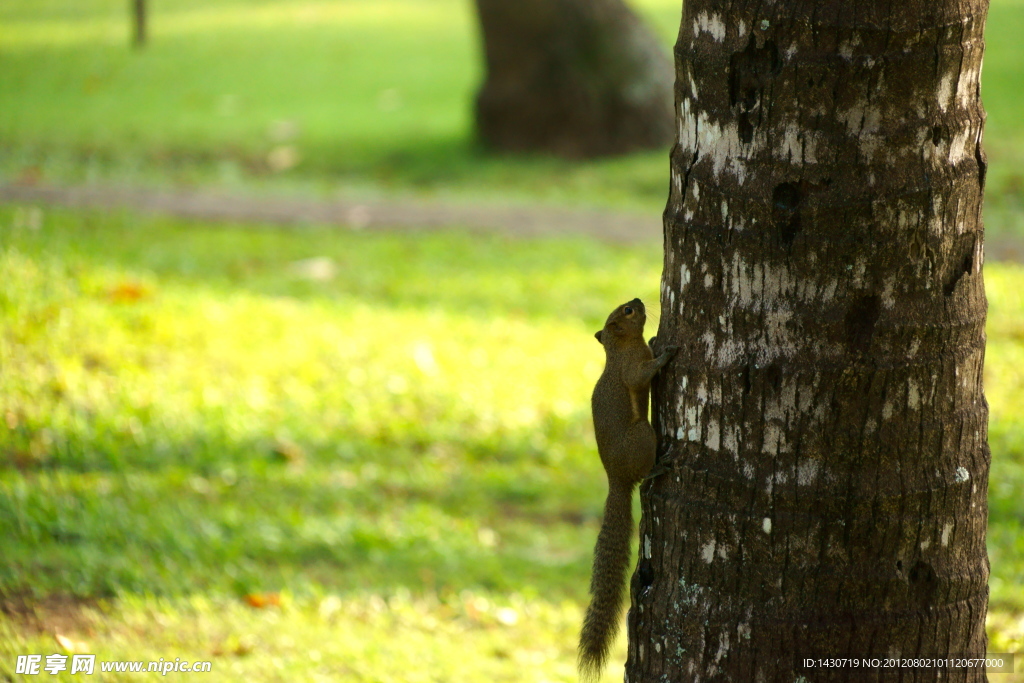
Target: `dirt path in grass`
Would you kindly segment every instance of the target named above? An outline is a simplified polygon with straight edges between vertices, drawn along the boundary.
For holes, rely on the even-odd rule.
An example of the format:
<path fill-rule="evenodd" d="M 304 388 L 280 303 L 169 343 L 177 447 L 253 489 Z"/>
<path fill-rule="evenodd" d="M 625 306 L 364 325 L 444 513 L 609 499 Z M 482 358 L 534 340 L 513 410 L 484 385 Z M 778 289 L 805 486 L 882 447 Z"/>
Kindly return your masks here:
<path fill-rule="evenodd" d="M 452 203 L 404 198 L 387 200 L 318 199 L 306 197 L 270 196 L 197 190 L 155 190 L 139 188 L 100 186 L 59 186 L 10 184 L 0 186 L 0 203 L 25 203 L 74 208 L 107 209 L 128 209 L 149 214 L 169 215 L 181 218 L 212 221 L 263 223 L 284 225 L 325 224 L 360 230 L 388 229 L 416 231 L 452 227 L 526 237 L 560 235 L 586 235 L 613 242 L 632 243 L 661 241 L 661 215 L 654 213 L 570 208 L 544 205 L 477 203 Z M 1009 237 L 989 238 L 986 242 L 986 257 L 991 260 L 1024 262 L 1024 239 Z"/>
<path fill-rule="evenodd" d="M 324 199 L 227 193 L 197 190 L 158 190 L 96 186 L 11 185 L 0 185 L 0 202 L 98 209 L 129 209 L 143 213 L 168 215 L 188 219 L 247 222 L 289 225 L 317 224 L 335 225 L 353 229 L 423 230 L 451 227 L 526 236 L 583 234 L 617 242 L 636 242 L 661 240 L 661 217 L 658 213 L 623 212 L 530 205 L 467 203 L 445 203 L 426 200 L 406 199 L 357 201 L 349 199 Z"/>

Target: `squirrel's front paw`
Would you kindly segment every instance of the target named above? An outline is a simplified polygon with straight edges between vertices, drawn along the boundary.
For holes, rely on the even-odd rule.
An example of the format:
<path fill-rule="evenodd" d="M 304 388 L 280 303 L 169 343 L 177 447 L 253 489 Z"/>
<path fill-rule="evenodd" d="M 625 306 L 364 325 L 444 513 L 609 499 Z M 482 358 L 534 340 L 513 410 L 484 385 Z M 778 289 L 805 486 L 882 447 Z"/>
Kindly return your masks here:
<path fill-rule="evenodd" d="M 656 347 L 652 344 L 651 349 L 656 358 L 670 359 L 679 351 L 680 347 L 675 345 L 669 345 L 662 347 Z"/>
<path fill-rule="evenodd" d="M 660 353 L 665 351 L 666 349 L 660 347 L 659 339 L 656 335 L 655 337 L 651 337 L 648 343 L 649 347 L 656 356 Z M 676 348 L 675 346 L 670 348 Z"/>

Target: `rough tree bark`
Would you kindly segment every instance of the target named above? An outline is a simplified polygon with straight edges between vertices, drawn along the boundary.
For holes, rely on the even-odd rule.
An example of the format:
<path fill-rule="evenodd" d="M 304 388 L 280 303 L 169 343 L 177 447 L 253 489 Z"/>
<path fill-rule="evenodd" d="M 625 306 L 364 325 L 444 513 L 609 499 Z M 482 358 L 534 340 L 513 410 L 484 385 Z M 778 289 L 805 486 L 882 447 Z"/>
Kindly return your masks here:
<path fill-rule="evenodd" d="M 671 189 L 666 209 L 660 341 L 682 347 L 656 383 L 654 411 L 664 473 L 642 487 L 641 557 L 632 584 L 627 681 L 936 680 L 938 669 L 803 669 L 797 657 L 875 657 L 984 656 L 987 600 L 987 408 L 982 389 L 986 304 L 983 286 L 981 205 L 986 166 L 980 143 L 984 114 L 978 94 L 987 0 L 796 0 L 787 3 L 687 1 L 677 48 L 677 142 L 672 154 Z M 984 671 L 950 668 L 941 680 L 984 680 Z"/>
<path fill-rule="evenodd" d="M 541 151 L 569 157 L 593 157 L 650 148 L 668 148 L 673 138 L 672 69 L 667 56 L 647 26 L 620 0 L 477 0 L 486 62 L 486 79 L 476 98 L 477 133 L 486 145 L 505 152 Z"/>

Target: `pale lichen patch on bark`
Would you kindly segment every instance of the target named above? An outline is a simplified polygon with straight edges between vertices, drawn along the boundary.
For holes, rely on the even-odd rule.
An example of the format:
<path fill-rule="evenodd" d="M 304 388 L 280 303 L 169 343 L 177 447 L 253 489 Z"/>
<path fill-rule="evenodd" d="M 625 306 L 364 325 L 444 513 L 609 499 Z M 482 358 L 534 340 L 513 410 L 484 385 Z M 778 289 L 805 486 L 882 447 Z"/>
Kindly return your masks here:
<path fill-rule="evenodd" d="M 808 459 L 801 462 L 797 469 L 797 481 L 800 486 L 808 486 L 812 484 L 817 480 L 819 469 L 819 463 L 815 460 Z"/>
<path fill-rule="evenodd" d="M 699 440 L 700 433 L 699 422 L 700 407 L 696 406 L 688 406 L 685 411 L 684 416 L 685 440 L 690 441 L 695 441 Z"/>
<path fill-rule="evenodd" d="M 817 163 L 817 146 L 813 138 L 795 122 L 787 126 L 782 140 L 777 151 L 779 158 L 792 162 L 812 163 Z"/>
<path fill-rule="evenodd" d="M 726 30 L 725 25 L 720 15 L 701 12 L 694 21 L 694 33 L 697 34 L 702 31 L 710 34 L 714 40 L 720 42 L 724 40 L 726 35 Z"/>
<path fill-rule="evenodd" d="M 709 419 L 706 426 L 704 443 L 711 451 L 718 451 L 720 447 L 720 429 L 718 421 L 714 419 Z"/>
<path fill-rule="evenodd" d="M 883 405 L 882 410 L 882 416 L 883 420 L 887 420 L 893 416 L 894 410 L 894 406 L 891 400 L 886 400 Z"/>
<path fill-rule="evenodd" d="M 716 544 L 715 540 L 711 540 L 703 546 L 701 551 L 702 557 L 705 563 L 710 564 L 714 559 Z"/>
<path fill-rule="evenodd" d="M 715 662 L 719 663 L 724 656 L 728 653 L 730 646 L 730 640 L 728 632 L 723 630 L 720 634 L 719 639 L 719 646 L 715 656 Z"/>
<path fill-rule="evenodd" d="M 752 276 L 747 273 L 747 265 L 739 254 L 734 252 L 732 262 L 732 268 L 730 269 L 729 276 L 733 298 L 732 302 L 734 306 L 746 307 L 750 306 L 753 301 L 753 290 L 751 282 Z"/>
<path fill-rule="evenodd" d="M 732 366 L 742 359 L 746 350 L 746 344 L 730 339 L 722 341 L 716 345 L 717 339 L 713 334 L 709 333 L 701 338 L 708 350 L 707 356 L 714 359 L 717 367 L 721 368 Z"/>
<path fill-rule="evenodd" d="M 853 33 L 848 39 L 841 42 L 838 51 L 841 57 L 848 61 L 853 59 L 854 54 L 858 51 L 855 49 L 862 45 L 862 37 L 857 33 Z"/>
<path fill-rule="evenodd" d="M 699 150 L 711 160 L 715 175 L 719 176 L 727 169 L 734 173 L 738 183 L 742 185 L 746 176 L 745 164 L 743 160 L 744 152 L 737 125 L 733 123 L 724 125 L 710 118 L 707 112 L 693 110 L 690 97 L 684 97 L 680 104 L 680 115 L 678 137 L 680 150 L 686 155 L 692 155 Z M 755 140 L 745 154 L 753 154 L 758 146 Z"/>
<path fill-rule="evenodd" d="M 972 102 L 977 99 L 980 82 L 981 65 L 979 61 L 977 68 L 968 68 L 961 71 L 957 84 L 957 97 L 960 107 L 965 108 L 969 107 Z"/>
<path fill-rule="evenodd" d="M 716 176 L 721 175 L 724 170 L 729 169 L 734 173 L 737 181 L 741 186 L 744 182 L 746 177 L 746 169 L 741 157 L 741 143 L 738 127 L 734 124 L 721 125 L 712 121 L 703 111 L 700 115 L 698 130 L 698 144 L 703 148 L 709 150 L 714 170 Z"/>
<path fill-rule="evenodd" d="M 948 158 L 950 164 L 955 165 L 975 156 L 975 150 L 977 142 L 977 135 L 972 129 L 969 124 L 957 132 L 950 143 Z"/>
<path fill-rule="evenodd" d="M 881 296 L 882 305 L 887 309 L 895 308 L 896 302 L 894 294 L 895 284 L 895 277 L 886 278 Z"/>
<path fill-rule="evenodd" d="M 766 454 L 776 454 L 783 451 L 786 445 L 784 434 L 777 424 L 769 423 L 764 426 L 764 436 L 762 448 L 762 452 Z"/>
<path fill-rule="evenodd" d="M 919 389 L 916 383 L 913 379 L 908 379 L 908 388 L 907 403 L 908 409 L 915 411 L 919 409 L 921 404 L 921 398 Z"/>
<path fill-rule="evenodd" d="M 953 100 L 953 92 L 954 73 L 946 73 L 940 81 L 937 94 L 939 107 L 942 112 L 947 111 Z"/>
<path fill-rule="evenodd" d="M 734 459 L 738 458 L 738 449 L 737 434 L 735 429 L 726 429 L 724 435 L 723 446 L 725 451 L 733 455 Z M 751 478 L 753 473 L 752 472 L 747 478 Z"/>
<path fill-rule="evenodd" d="M 865 100 L 838 115 L 837 118 L 845 124 L 848 132 L 858 139 L 860 151 L 866 160 L 872 160 L 877 150 L 881 147 L 883 142 L 880 132 L 883 118 L 882 111 Z"/>

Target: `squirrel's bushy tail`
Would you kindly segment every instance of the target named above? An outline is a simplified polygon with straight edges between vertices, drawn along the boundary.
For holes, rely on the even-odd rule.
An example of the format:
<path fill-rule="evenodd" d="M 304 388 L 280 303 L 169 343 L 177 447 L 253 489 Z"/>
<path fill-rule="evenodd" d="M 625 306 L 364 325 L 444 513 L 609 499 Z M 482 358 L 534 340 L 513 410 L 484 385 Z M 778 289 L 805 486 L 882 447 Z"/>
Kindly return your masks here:
<path fill-rule="evenodd" d="M 594 682 L 600 675 L 619 626 L 630 555 L 630 544 L 633 529 L 632 510 L 632 495 L 633 485 L 619 485 L 611 483 L 606 501 L 604 516 L 594 552 L 593 572 L 590 589 L 591 599 L 582 627 L 578 652 L 578 668 L 581 679 Z"/>

